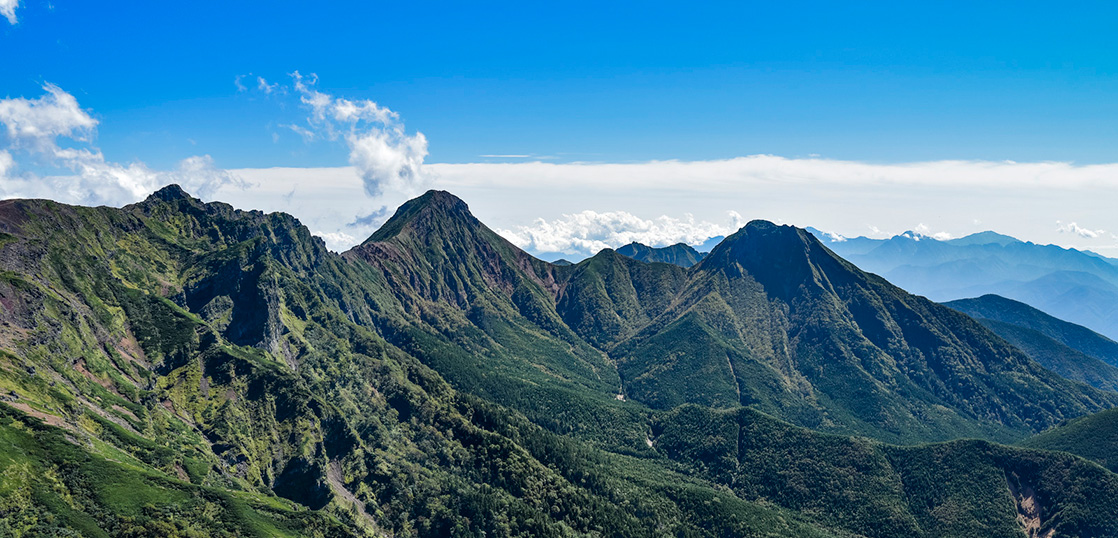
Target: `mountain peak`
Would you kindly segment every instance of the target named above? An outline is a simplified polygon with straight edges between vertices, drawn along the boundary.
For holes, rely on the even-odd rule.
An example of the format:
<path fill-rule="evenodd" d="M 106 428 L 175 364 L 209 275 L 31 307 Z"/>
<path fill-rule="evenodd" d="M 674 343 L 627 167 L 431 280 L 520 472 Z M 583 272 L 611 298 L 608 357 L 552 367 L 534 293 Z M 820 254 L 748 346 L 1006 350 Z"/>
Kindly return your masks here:
<path fill-rule="evenodd" d="M 193 200 L 194 198 L 186 192 L 177 184 L 169 184 L 149 195 L 146 201 L 150 201 L 159 200 L 169 202 L 179 200 Z"/>
<path fill-rule="evenodd" d="M 430 190 L 420 196 L 405 202 L 387 222 L 367 239 L 365 243 L 383 241 L 396 236 L 406 229 L 413 229 L 422 234 L 438 228 L 444 228 L 448 226 L 464 226 L 471 229 L 483 226 L 472 214 L 464 201 L 447 191 Z"/>
<path fill-rule="evenodd" d="M 808 231 L 789 225 L 780 225 L 764 220 L 753 220 L 720 243 L 699 265 L 704 270 L 719 270 L 731 277 L 749 275 L 778 296 L 785 297 L 805 283 L 816 281 L 824 266 L 836 274 L 849 272 L 841 260 L 826 248 Z"/>
<path fill-rule="evenodd" d="M 412 201 L 430 207 L 448 210 L 464 210 L 468 212 L 468 206 L 464 201 L 448 191 L 438 190 L 431 189 L 426 192 Z"/>
<path fill-rule="evenodd" d="M 997 244 L 1002 246 L 1022 242 L 1014 237 L 987 230 L 968 235 L 960 238 L 949 240 L 948 242 L 959 246 Z"/>

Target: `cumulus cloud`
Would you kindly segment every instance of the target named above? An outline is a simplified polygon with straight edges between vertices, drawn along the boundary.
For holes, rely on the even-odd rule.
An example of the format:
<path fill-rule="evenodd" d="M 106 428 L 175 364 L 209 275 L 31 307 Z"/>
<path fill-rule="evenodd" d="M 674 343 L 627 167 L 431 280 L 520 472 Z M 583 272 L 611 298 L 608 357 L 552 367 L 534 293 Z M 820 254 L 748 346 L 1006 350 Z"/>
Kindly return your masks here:
<path fill-rule="evenodd" d="M 305 77 L 296 72 L 292 75 L 294 82 L 294 88 L 302 104 L 311 111 L 306 126 L 291 125 L 287 126 L 308 140 L 324 137 L 332 140 L 343 139 L 348 146 L 350 164 L 357 170 L 364 182 L 364 189 L 369 196 L 380 196 L 386 190 L 416 193 L 430 184 L 430 175 L 423 165 L 428 152 L 426 137 L 420 132 L 409 135 L 397 113 L 370 100 L 350 100 L 321 92 L 316 88 L 317 76 Z"/>
<path fill-rule="evenodd" d="M 80 107 L 76 99 L 70 94 L 53 84 L 47 83 L 42 87 L 47 93 L 38 99 L 12 98 L 0 100 L 0 122 L 5 125 L 9 143 L 17 147 L 27 147 L 32 150 L 46 151 L 56 149 L 55 140 L 59 137 L 66 137 L 81 141 L 88 141 L 99 122 Z"/>
<path fill-rule="evenodd" d="M 1105 230 L 1100 229 L 1094 230 L 1080 226 L 1075 222 L 1064 223 L 1060 221 L 1056 221 L 1057 227 L 1057 231 L 1061 233 L 1070 233 L 1086 239 L 1094 239 L 1106 234 Z"/>
<path fill-rule="evenodd" d="M 326 242 L 328 249 L 337 252 L 341 252 L 356 244 L 357 240 L 354 236 L 341 232 L 313 232 L 313 235 L 320 237 Z"/>
<path fill-rule="evenodd" d="M 644 219 L 624 211 L 601 212 L 583 211 L 552 220 L 538 219 L 530 225 L 510 230 L 498 230 L 499 233 L 521 248 L 535 252 L 558 252 L 575 255 L 591 255 L 605 248 L 616 248 L 632 242 L 639 242 L 650 246 L 659 247 L 680 243 L 699 245 L 711 237 L 729 235 L 746 223 L 742 216 L 733 211 L 727 212 L 727 219 L 723 224 L 696 220 L 692 215 L 676 218 L 664 215 L 654 219 Z"/>
<path fill-rule="evenodd" d="M 15 25 L 17 22 L 15 11 L 19 5 L 20 0 L 0 0 L 0 14 L 6 18 L 11 25 Z"/>
<path fill-rule="evenodd" d="M 140 162 L 121 164 L 108 161 L 92 143 L 99 122 L 78 105 L 76 98 L 55 85 L 47 83 L 43 87 L 46 94 L 36 99 L 18 98 L 0 99 L 0 122 L 5 130 L 7 147 L 0 151 L 0 197 L 45 197 L 73 203 L 118 205 L 138 200 L 167 183 L 178 183 L 194 194 L 205 197 L 225 185 L 245 185 L 242 180 L 230 172 L 218 169 L 209 156 L 196 156 L 182 160 L 176 169 L 168 171 L 153 170 Z M 41 175 L 28 171 L 20 173 L 18 163 L 12 151 L 39 166 L 57 172 Z"/>

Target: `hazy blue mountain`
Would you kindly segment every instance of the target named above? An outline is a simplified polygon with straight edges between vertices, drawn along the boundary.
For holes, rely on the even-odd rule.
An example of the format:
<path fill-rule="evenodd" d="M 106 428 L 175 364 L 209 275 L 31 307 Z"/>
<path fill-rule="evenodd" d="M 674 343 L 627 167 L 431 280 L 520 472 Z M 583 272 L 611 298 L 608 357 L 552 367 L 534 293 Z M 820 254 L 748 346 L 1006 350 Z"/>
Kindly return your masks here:
<path fill-rule="evenodd" d="M 953 301 L 944 304 L 977 318 L 991 319 L 1020 326 L 1035 330 L 1071 348 L 1098 359 L 1118 368 L 1118 343 L 1113 340 L 1087 328 L 1055 317 L 1021 302 L 991 294 L 980 297 Z"/>
<path fill-rule="evenodd" d="M 1008 235 L 1001 234 L 991 231 L 983 231 L 960 238 L 947 240 L 946 242 L 957 246 L 978 245 L 997 244 L 1003 246 L 1021 241 Z"/>
<path fill-rule="evenodd" d="M 986 295 L 979 298 L 951 301 L 944 305 L 968 314 L 1047 368 L 1067 378 L 1086 383 L 1105 390 L 1118 391 L 1118 367 L 1114 366 L 1115 358 L 1114 349 L 1118 344 L 1086 328 L 1057 319 L 1023 303 L 994 295 Z M 1098 354 L 1092 354 L 1083 350 L 1091 350 Z"/>
<path fill-rule="evenodd" d="M 655 262 L 668 263 L 686 268 L 695 265 L 705 257 L 706 253 L 700 252 L 688 245 L 681 243 L 658 248 L 634 242 L 616 249 L 617 253 L 644 262 Z"/>
<path fill-rule="evenodd" d="M 888 239 L 843 238 L 813 230 L 814 234 L 828 247 L 864 270 L 878 274 L 910 292 L 926 296 L 937 301 L 948 301 L 992 293 L 1023 302 L 1063 319 L 1086 327 L 1112 338 L 1118 338 L 1118 267 L 1116 261 L 1091 252 L 1020 241 L 1008 236 L 988 231 L 944 242 L 915 232 L 907 232 Z"/>

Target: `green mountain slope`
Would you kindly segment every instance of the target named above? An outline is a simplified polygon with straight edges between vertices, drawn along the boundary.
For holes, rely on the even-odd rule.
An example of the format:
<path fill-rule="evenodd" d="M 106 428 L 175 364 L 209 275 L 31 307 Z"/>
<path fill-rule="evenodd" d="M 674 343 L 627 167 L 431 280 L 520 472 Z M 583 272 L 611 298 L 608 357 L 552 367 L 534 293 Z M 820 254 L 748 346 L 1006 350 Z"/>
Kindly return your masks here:
<path fill-rule="evenodd" d="M 4 406 L 0 406 L 0 494 L 0 536 L 68 536 L 75 531 L 87 537 L 131 536 L 192 537 L 243 536 L 260 537 L 332 537 L 353 536 L 352 531 L 328 516 L 273 497 L 195 485 L 180 479 L 146 469 L 143 464 L 118 451 L 106 456 L 94 454 L 73 443 L 64 430 L 52 427 Z"/>
<path fill-rule="evenodd" d="M 586 265 L 556 266 L 533 258 L 479 222 L 462 201 L 446 192 L 432 191 L 401 206 L 394 216 L 367 241 L 343 255 L 354 266 L 370 269 L 372 276 L 357 282 L 366 298 L 370 325 L 396 347 L 404 349 L 435 370 L 458 389 L 517 409 L 554 432 L 578 434 L 635 450 L 646 450 L 639 408 L 616 399 L 621 383 L 611 359 L 570 327 L 556 308 L 556 296 L 562 292 L 564 282 Z M 626 322 L 601 321 L 619 331 Z M 598 327 L 592 320 L 583 332 Z M 572 305 L 565 315 L 577 316 Z"/>
<path fill-rule="evenodd" d="M 1064 343 L 1070 342 L 1083 349 L 1106 350 L 1110 340 L 1085 328 L 1056 319 L 1025 304 L 991 295 L 979 298 L 948 302 L 944 304 L 968 314 L 995 333 L 1024 352 L 1043 366 L 1066 378 L 1085 383 L 1104 390 L 1118 391 L 1118 369 L 1110 364 Z"/>
<path fill-rule="evenodd" d="M 821 434 L 795 427 L 749 409 L 719 410 L 687 405 L 660 416 L 655 427 L 657 448 L 691 472 L 726 486 L 742 498 L 769 502 L 804 513 L 817 514 L 822 522 L 872 537 L 884 536 L 1020 537 L 1026 525 L 1037 528 L 1035 536 L 1114 536 L 1118 530 L 1118 475 L 1072 456 L 1012 448 L 972 439 L 932 445 L 897 447 L 859 438 Z"/>
<path fill-rule="evenodd" d="M 800 424 L 828 415 L 818 428 L 903 438 L 888 428 L 907 428 L 903 412 L 924 412 L 941 430 L 915 428 L 912 438 L 935 438 L 951 431 L 1009 437 L 1111 402 L 1103 393 L 1053 377 L 959 314 L 928 329 L 897 303 L 937 320 L 940 311 L 873 283 L 878 298 L 857 310 L 840 310 L 865 277 L 803 242 L 814 283 L 828 281 L 833 297 L 807 284 L 797 258 L 735 237 L 693 269 L 644 263 L 607 251 L 574 266 L 555 266 L 530 258 L 485 227 L 453 196 L 435 191 L 407 204 L 370 240 L 345 255 L 331 253 L 294 218 L 202 203 L 173 186 L 126 208 L 81 208 L 37 200 L 0 201 L 0 489 L 5 493 L 5 522 L 17 537 L 57 528 L 95 536 L 132 525 L 136 535 L 180 535 L 401 536 L 929 536 L 1019 532 L 1013 490 L 1041 506 L 1040 524 L 1075 535 L 1114 536 L 1112 514 L 1092 503 L 1115 505 L 1110 474 L 1092 465 L 1084 472 L 1067 459 L 985 443 L 952 444 L 951 461 L 976 463 L 988 479 L 937 490 L 920 481 L 950 480 L 940 448 L 902 448 L 813 432 L 737 406 L 743 402 Z M 892 347 L 852 346 L 851 334 L 873 334 L 866 314 L 890 319 L 914 356 L 938 357 L 935 368 L 967 368 L 973 378 L 916 370 L 883 374 L 920 363 Z M 833 381 L 884 397 L 857 406 L 803 366 L 813 362 L 861 373 Z M 728 404 L 698 376 L 679 376 L 678 364 L 717 372 L 724 361 L 735 369 L 728 378 L 745 396 Z M 727 417 L 759 441 L 759 456 L 738 457 L 742 444 L 723 455 L 715 430 Z M 905 401 L 922 375 L 943 385 L 932 410 Z M 843 442 L 871 449 L 873 464 L 844 463 L 826 448 Z M 653 364 L 656 352 L 668 383 L 627 377 L 634 363 Z M 754 355 L 757 343 L 786 344 L 788 362 L 765 362 Z M 840 465 L 842 472 L 786 474 L 790 460 L 809 469 Z M 725 410 L 660 405 L 665 401 L 694 402 L 702 397 Z M 823 490 L 827 500 L 806 501 Z"/>
<path fill-rule="evenodd" d="M 1118 410 L 1111 409 L 1069 421 L 1026 440 L 1020 444 L 1025 447 L 1068 452 L 1096 462 L 1113 471 L 1118 472 Z"/>
<path fill-rule="evenodd" d="M 657 248 L 649 246 L 636 242 L 617 248 L 617 253 L 640 261 L 652 263 L 654 262 L 667 263 L 686 268 L 693 266 L 703 259 L 707 253 L 700 253 L 690 246 L 683 243 Z"/>
<path fill-rule="evenodd" d="M 963 315 L 909 294 L 841 260 L 804 231 L 756 221 L 722 242 L 703 262 L 686 271 L 667 264 L 643 264 L 608 250 L 572 266 L 556 266 L 533 259 L 478 222 L 460 199 L 435 190 L 407 204 L 375 235 L 345 256 L 367 263 L 381 273 L 395 301 L 378 305 L 377 310 L 398 313 L 380 317 L 378 331 L 445 376 L 456 387 L 523 411 L 533 420 L 559 433 L 579 433 L 640 452 L 643 432 L 632 427 L 634 409 L 612 400 L 625 397 L 664 410 L 686 402 L 718 407 L 749 405 L 801 425 L 829 431 L 863 434 L 890 441 L 913 442 L 971 436 L 1013 441 L 1069 418 L 1114 405 L 1118 397 L 1071 383 L 1049 372 Z M 437 348 L 418 343 L 417 337 L 443 343 Z"/>
<path fill-rule="evenodd" d="M 900 442 L 943 440 L 964 436 L 1010 440 L 1093 410 L 1113 406 L 1116 396 L 1073 383 L 1051 373 L 965 315 L 905 292 L 874 275 L 862 272 L 827 249 L 806 231 L 756 220 L 725 240 L 689 273 L 688 282 L 665 313 L 610 353 L 618 362 L 628 396 L 657 408 L 670 408 L 686 402 L 716 407 L 752 406 L 792 422 L 825 431 L 850 432 Z"/>
<path fill-rule="evenodd" d="M 372 267 L 332 254 L 291 216 L 237 211 L 223 204 L 203 204 L 172 187 L 124 209 L 71 207 L 44 201 L 0 202 L 0 223 L 7 230 L 2 248 L 0 385 L 5 406 L 55 425 L 46 456 L 30 455 L 18 431 L 33 418 L 0 424 L 3 434 L 17 441 L 3 446 L 9 489 L 35 492 L 43 488 L 31 472 L 61 459 L 126 462 L 134 471 L 121 471 L 122 480 L 145 480 L 154 486 L 110 487 L 111 500 L 92 490 L 76 501 L 68 493 L 91 483 L 81 476 L 54 486 L 69 509 L 46 497 L 27 517 L 51 517 L 60 526 L 93 535 L 130 516 L 137 525 L 157 525 L 182 510 L 192 510 L 208 497 L 196 487 L 212 488 L 214 498 L 261 495 L 264 501 L 212 502 L 205 509 L 243 535 L 275 527 L 300 537 L 339 527 L 348 535 L 442 536 L 467 533 L 536 536 L 598 533 L 647 537 L 656 527 L 675 534 L 711 535 L 706 529 L 737 528 L 746 533 L 813 536 L 830 535 L 795 516 L 729 498 L 724 510 L 691 510 L 718 495 L 710 486 L 664 469 L 629 479 L 598 451 L 550 433 L 499 406 L 454 391 L 438 374 L 373 332 L 378 303 L 390 304 L 394 298 Z M 276 495 L 315 510 L 304 525 L 284 514 L 290 507 Z M 648 430 L 639 414 L 631 427 Z"/>

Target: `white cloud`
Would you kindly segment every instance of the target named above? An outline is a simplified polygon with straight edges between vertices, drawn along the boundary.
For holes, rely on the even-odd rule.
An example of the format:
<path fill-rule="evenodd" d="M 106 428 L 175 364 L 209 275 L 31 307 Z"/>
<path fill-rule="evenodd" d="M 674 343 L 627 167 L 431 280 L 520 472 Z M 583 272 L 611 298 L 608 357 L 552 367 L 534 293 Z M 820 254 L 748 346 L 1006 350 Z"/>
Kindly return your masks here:
<path fill-rule="evenodd" d="M 364 181 L 364 190 L 371 197 L 380 196 L 387 190 L 417 193 L 429 185 L 432 176 L 423 164 L 428 153 L 426 137 L 419 131 L 409 136 L 397 113 L 370 100 L 349 100 L 321 92 L 316 89 L 317 76 L 304 77 L 297 72 L 292 74 L 295 89 L 299 95 L 301 103 L 311 110 L 306 126 L 287 126 L 308 140 L 323 136 L 332 140 L 343 139 L 350 150 L 349 160 Z"/>
<path fill-rule="evenodd" d="M 346 250 L 358 242 L 357 238 L 343 232 L 313 232 L 314 235 L 321 237 L 326 243 L 328 248 L 336 252 L 340 252 Z"/>
<path fill-rule="evenodd" d="M 6 18 L 11 25 L 15 25 L 17 22 L 17 18 L 15 12 L 16 8 L 19 6 L 20 0 L 0 0 L 0 14 Z"/>
<path fill-rule="evenodd" d="M 478 218 L 533 251 L 579 249 L 587 253 L 604 246 L 616 248 L 632 240 L 661 244 L 685 240 L 684 236 L 623 234 L 590 228 L 609 219 L 600 215 L 627 213 L 637 220 L 656 223 L 656 215 L 695 215 L 695 222 L 707 221 L 730 228 L 722 216 L 731 209 L 748 219 L 763 219 L 819 228 L 840 235 L 886 238 L 913 228 L 913 223 L 936 223 L 924 232 L 943 240 L 989 229 L 1039 243 L 1106 251 L 1114 240 L 1109 237 L 1085 238 L 1073 233 L 1060 233 L 1050 224 L 1059 219 L 1093 223 L 1098 228 L 1118 231 L 1118 216 L 1111 204 L 1118 196 L 1118 164 L 1079 166 L 1068 163 L 950 162 L 879 164 L 818 159 L 795 159 L 764 155 L 719 161 L 660 161 L 628 164 L 552 163 L 423 164 L 433 178 L 432 187 L 447 190 L 464 199 Z M 261 186 L 250 192 L 219 191 L 218 197 L 240 207 L 290 211 L 314 229 L 365 238 L 375 227 L 350 228 L 356 217 L 385 204 L 391 211 L 410 196 L 404 192 L 388 192 L 373 203 L 362 193 L 364 182 L 355 167 L 239 170 L 235 172 Z M 586 219 L 582 232 L 575 216 L 588 211 L 600 216 Z M 619 230 L 632 232 L 625 218 L 617 217 Z M 295 191 L 292 200 L 283 197 Z"/>
<path fill-rule="evenodd" d="M 42 197 L 73 203 L 118 205 L 136 201 L 168 183 L 178 183 L 195 195 L 208 196 L 224 185 L 245 185 L 243 181 L 229 172 L 216 168 L 210 156 L 197 156 L 184 159 L 174 171 L 154 171 L 139 161 L 125 165 L 107 161 L 99 149 L 92 145 L 98 121 L 81 108 L 74 97 L 53 84 L 44 84 L 45 95 L 37 99 L 16 98 L 0 99 L 0 123 L 5 127 L 8 147 L 0 151 L 0 197 Z M 18 163 L 10 150 L 14 150 L 40 167 L 52 169 L 56 172 L 44 175 L 29 172 L 17 173 Z"/>
<path fill-rule="evenodd" d="M 1113 184 L 1118 174 L 1118 164 L 1076 165 L 1064 162 L 1019 163 L 1010 161 L 935 161 L 891 164 L 880 164 L 817 158 L 799 159 L 770 155 L 752 155 L 723 160 L 701 161 L 680 161 L 674 160 L 619 164 L 601 163 L 476 163 L 431 165 L 442 177 L 443 183 L 471 183 L 483 177 L 489 185 L 515 185 L 524 183 L 523 178 L 530 177 L 538 181 L 564 181 L 573 188 L 588 186 L 664 189 L 686 187 L 688 191 L 711 192 L 741 192 L 744 186 L 776 186 L 787 189 L 801 187 L 824 188 L 838 186 L 845 188 L 861 186 L 887 188 L 900 186 L 946 188 L 956 187 L 1022 189 L 1072 189 Z"/>
<path fill-rule="evenodd" d="M 847 241 L 848 238 L 838 233 L 834 232 L 819 230 L 819 233 L 826 237 L 829 242 L 833 242 L 838 243 Z"/>
<path fill-rule="evenodd" d="M 644 219 L 624 211 L 601 212 L 583 211 L 552 220 L 538 219 L 530 225 L 510 230 L 498 230 L 499 233 L 521 248 L 535 252 L 559 252 L 567 254 L 591 255 L 605 248 L 615 248 L 636 241 L 650 246 L 659 247 L 680 243 L 699 245 L 711 237 L 731 234 L 746 223 L 737 212 L 728 212 L 726 221 L 722 224 L 705 221 L 697 221 L 692 215 L 676 218 L 664 215 L 654 219 Z"/>
<path fill-rule="evenodd" d="M 281 88 L 279 83 L 269 84 L 265 78 L 259 76 L 257 77 L 258 85 L 258 89 L 263 92 L 267 94 L 271 94 Z"/>
<path fill-rule="evenodd" d="M 38 99 L 12 98 L 0 100 L 0 122 L 5 126 L 10 144 L 18 147 L 22 146 L 39 151 L 46 151 L 55 148 L 55 138 L 66 137 L 81 141 L 88 141 L 97 126 L 98 122 L 79 106 L 75 98 L 55 85 L 47 83 L 42 87 L 47 93 Z"/>
<path fill-rule="evenodd" d="M 7 178 L 9 171 L 14 170 L 15 164 L 12 156 L 8 151 L 0 150 L 0 182 Z"/>
<path fill-rule="evenodd" d="M 1080 165 L 1064 162 L 938 161 L 884 164 L 813 158 L 801 159 L 767 155 L 755 155 L 716 161 L 655 161 L 632 163 L 475 163 L 426 165 L 438 176 L 434 186 L 459 194 L 483 217 L 510 231 L 542 217 L 549 220 L 587 209 L 598 211 L 626 211 L 639 215 L 677 215 L 688 212 L 705 219 L 731 208 L 746 216 L 829 230 L 850 237 L 867 234 L 881 239 L 911 229 L 914 222 L 936 222 L 934 237 L 958 237 L 990 229 L 1029 241 L 1076 247 L 1089 239 L 1092 249 L 1108 249 L 1098 240 L 1056 231 L 1050 224 L 1058 219 L 1095 223 L 1091 229 L 1118 230 L 1118 214 L 1113 211 L 1112 200 L 1118 199 L 1118 163 Z"/>
<path fill-rule="evenodd" d="M 1076 222 L 1063 223 L 1060 221 L 1056 221 L 1057 229 L 1060 233 L 1070 233 L 1086 239 L 1094 239 L 1106 234 L 1105 230 L 1100 229 L 1094 230 L 1079 226 Z"/>
<path fill-rule="evenodd" d="M 325 239 L 330 250 L 343 251 L 365 239 L 382 224 L 393 211 L 410 196 L 400 193 L 389 193 L 373 204 L 364 192 L 364 181 L 353 167 L 335 167 L 331 168 L 280 168 L 235 170 L 231 172 L 254 186 L 250 189 L 241 189 L 226 184 L 220 187 L 212 197 L 243 209 L 255 209 L 267 212 L 283 211 L 294 215 L 317 235 Z"/>
<path fill-rule="evenodd" d="M 952 234 L 943 231 L 937 232 L 932 232 L 928 226 L 920 222 L 913 230 L 913 231 L 922 236 L 929 237 L 941 241 L 949 240 L 953 238 Z M 914 239 L 919 239 L 918 237 Z"/>

